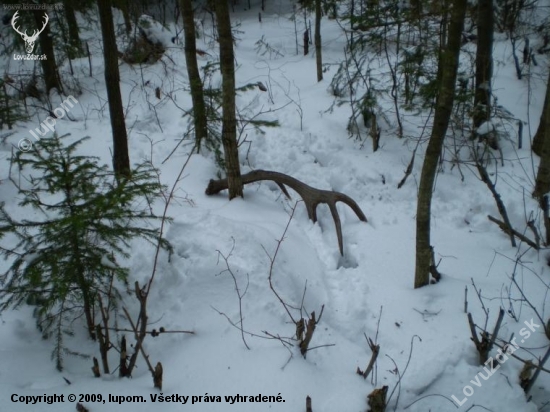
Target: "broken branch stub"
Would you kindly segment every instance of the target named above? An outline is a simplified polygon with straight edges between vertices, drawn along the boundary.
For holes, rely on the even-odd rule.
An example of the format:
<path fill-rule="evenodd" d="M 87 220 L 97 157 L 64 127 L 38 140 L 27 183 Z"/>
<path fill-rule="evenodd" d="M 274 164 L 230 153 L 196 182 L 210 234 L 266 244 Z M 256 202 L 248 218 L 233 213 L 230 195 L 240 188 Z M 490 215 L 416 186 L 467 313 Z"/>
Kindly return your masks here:
<path fill-rule="evenodd" d="M 317 222 L 317 216 L 316 209 L 319 204 L 327 204 L 334 220 L 340 253 L 343 257 L 343 239 L 340 218 L 335 203 L 340 202 L 344 203 L 350 207 L 361 221 L 367 222 L 367 219 L 357 203 L 350 197 L 340 192 L 317 189 L 310 186 L 292 177 L 282 173 L 272 171 L 258 170 L 241 175 L 243 184 L 247 184 L 264 180 L 269 180 L 275 182 L 283 192 L 287 198 L 291 198 L 285 186 L 290 187 L 300 195 L 305 204 L 308 216 L 313 222 Z M 208 195 L 213 195 L 228 188 L 228 183 L 227 178 L 216 180 L 210 180 L 205 192 Z"/>

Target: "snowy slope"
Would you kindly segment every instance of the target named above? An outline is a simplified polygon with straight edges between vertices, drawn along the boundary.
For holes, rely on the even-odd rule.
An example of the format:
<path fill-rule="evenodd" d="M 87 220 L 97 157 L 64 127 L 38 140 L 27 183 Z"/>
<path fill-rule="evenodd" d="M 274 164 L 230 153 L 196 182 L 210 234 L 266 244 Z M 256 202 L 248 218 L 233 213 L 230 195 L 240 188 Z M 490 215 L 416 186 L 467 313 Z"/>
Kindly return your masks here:
<path fill-rule="evenodd" d="M 178 411 L 188 407 L 198 411 L 305 411 L 305 397 L 311 395 L 314 412 L 367 410 L 367 394 L 386 384 L 393 395 L 388 408 L 400 411 L 456 411 L 451 395 L 462 401 L 464 385 L 472 386 L 474 393 L 459 410 L 480 409 L 504 412 L 534 411 L 550 399 L 550 376 L 542 373 L 533 392 L 533 402 L 528 402 L 516 379 L 523 364 L 511 358 L 487 381 L 474 378 L 481 370 L 464 311 L 464 290 L 467 285 L 469 310 L 480 325 L 485 317 L 471 284 L 474 279 L 490 312 L 489 326 L 494 324 L 500 306 L 517 311 L 519 322 L 506 315 L 499 335 L 506 340 L 513 332 L 516 336 L 535 313 L 520 302 L 517 290 L 509 293 L 515 258 L 527 248 L 512 249 L 507 238 L 485 215 L 499 216 L 490 193 L 471 168 L 463 167 L 464 181 L 451 163 L 445 163 L 438 177 L 432 208 L 432 234 L 443 282 L 413 291 L 416 195 L 422 157 L 417 158 L 414 171 L 403 188 L 397 189 L 425 118 L 404 112 L 405 135 L 411 138 L 398 139 L 392 129 L 383 130 L 379 152 L 348 138 L 345 128 L 349 112 L 345 105 L 327 113 L 333 99 L 326 88 L 343 54 L 345 39 L 336 22 L 323 19 L 323 59 L 330 64 L 323 83 L 316 83 L 314 57 L 295 54 L 294 26 L 285 0 L 271 3 L 258 23 L 256 5 L 249 11 L 236 10 L 231 17 L 240 24 L 236 52 L 238 86 L 260 81 L 269 87 L 269 92 L 247 91 L 238 96 L 239 105 L 254 114 L 265 110 L 264 119 L 277 119 L 281 127 L 246 132 L 246 142 L 240 146 L 243 172 L 260 168 L 286 173 L 316 188 L 342 191 L 357 201 L 369 220 L 361 223 L 346 205 L 337 206 L 342 219 L 345 257 L 341 259 L 329 208 L 319 206 L 319 223 L 309 222 L 303 203 L 285 199 L 274 183 L 247 184 L 244 199 L 229 201 L 224 193 L 207 198 L 203 190 L 217 171 L 212 154 L 192 154 L 168 213 L 175 219 L 165 234 L 176 250 L 170 261 L 162 253 L 148 308 L 152 327 L 164 326 L 168 330 L 193 330 L 195 334 L 167 334 L 144 341 L 152 363 L 160 361 L 164 367 L 163 395 L 189 396 L 188 403 L 152 403 L 151 396 L 157 394 L 142 358 L 132 380 L 119 380 L 116 374 L 95 380 L 90 371 L 91 361 L 67 355 L 64 372 L 58 373 L 49 358 L 52 342 L 42 341 L 27 307 L 0 315 L 0 411 L 74 411 L 75 405 L 67 401 L 68 394 L 101 394 L 106 403 L 82 402 L 92 411 Z M 171 187 L 189 154 L 190 144 L 183 144 L 165 161 L 181 138 L 187 123 L 178 107 L 190 108 L 183 48 L 173 44 L 162 64 L 139 67 L 120 66 L 132 162 L 149 159 L 161 169 L 163 182 Z M 88 59 L 73 62 L 84 92 L 71 115 L 78 121 L 58 121 L 57 133 L 93 137 L 82 149 L 109 162 L 111 138 L 102 68 L 100 31 L 90 34 L 95 78 L 87 77 Z M 530 83 L 515 79 L 508 43 L 501 41 L 495 46 L 495 91 L 501 104 L 535 131 L 544 98 L 544 70 L 539 66 Z M 537 158 L 531 161 L 529 145 L 518 151 L 512 142 L 504 143 L 505 166 L 500 169 L 498 187 L 515 227 L 525 227 L 525 215 L 538 210 L 530 195 Z M 292 337 L 296 331 L 286 311 L 268 285 L 270 262 L 296 204 L 295 212 L 276 258 L 272 275 L 274 287 L 289 305 L 299 308 L 307 281 L 304 306 L 308 313 L 325 309 L 310 346 L 320 346 L 302 358 L 297 347 L 288 350 L 277 339 L 265 339 L 268 335 Z M 515 269 L 527 295 L 542 309 L 549 285 L 545 254 L 530 251 L 521 257 L 527 267 Z M 136 241 L 130 265 L 132 279 L 144 283 L 151 276 L 154 249 Z M 220 254 L 226 256 L 241 291 L 247 289 L 242 301 L 243 328 L 257 336 L 244 335 L 251 350 L 247 350 L 240 334 L 219 311 L 235 322 L 239 322 L 239 301 L 233 281 Z M 364 370 L 371 356 L 365 335 L 380 343 L 375 385 L 355 374 L 357 366 Z M 27 405 L 10 401 L 12 396 L 65 395 L 65 403 Z M 66 342 L 70 348 L 91 356 L 99 356 L 96 344 L 87 340 L 82 330 Z M 284 402 L 230 404 L 223 396 L 281 396 Z M 539 328 L 522 345 L 540 356 L 548 342 Z M 16 191 L 4 180 L 0 197 L 17 214 Z M 254 45 L 262 36 L 283 55 L 258 55 Z M 9 142 L 15 144 L 43 119 L 23 124 Z M 116 404 L 108 396 L 143 396 L 147 402 Z M 216 56 L 216 44 L 206 35 L 198 47 Z M 192 396 L 221 396 L 221 402 L 192 402 Z M 134 297 L 127 295 L 125 304 L 133 314 L 138 311 Z M 7 178 L 9 163 L 1 162 L 0 179 Z M 117 353 L 111 351 L 111 365 L 117 365 Z M 162 89 L 161 101 L 155 98 L 155 87 Z M 206 19 L 204 31 L 212 33 Z M 9 159 L 7 148 L 0 155 Z"/>

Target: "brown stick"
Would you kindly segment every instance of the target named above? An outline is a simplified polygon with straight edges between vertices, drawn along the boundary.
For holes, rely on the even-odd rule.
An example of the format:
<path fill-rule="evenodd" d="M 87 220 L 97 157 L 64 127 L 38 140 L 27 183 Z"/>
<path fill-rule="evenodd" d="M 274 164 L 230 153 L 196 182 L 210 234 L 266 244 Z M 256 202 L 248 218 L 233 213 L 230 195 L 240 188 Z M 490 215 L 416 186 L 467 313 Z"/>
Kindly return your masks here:
<path fill-rule="evenodd" d="M 360 370 L 359 366 L 357 369 L 357 374 L 361 375 L 365 379 L 366 379 L 372 370 L 379 354 L 380 349 L 380 345 L 376 344 L 369 338 L 367 338 L 368 343 L 372 353 L 370 360 L 364 372 Z"/>
<path fill-rule="evenodd" d="M 479 172 L 481 180 L 484 182 L 491 192 L 495 201 L 500 214 L 504 220 L 503 225 L 510 230 L 504 230 L 510 237 L 512 247 L 516 247 L 516 245 L 512 227 L 504 204 L 499 194 L 496 190 L 495 184 L 492 182 L 486 169 L 476 157 L 476 166 Z"/>
<path fill-rule="evenodd" d="M 147 320 L 148 320 L 146 311 L 147 297 L 147 293 L 145 289 L 141 290 L 137 281 L 135 283 L 135 294 L 140 303 L 140 312 L 138 318 L 137 324 L 134 324 L 126 308 L 122 308 L 134 332 L 136 343 L 134 348 L 134 352 L 130 358 L 128 366 L 128 376 L 130 376 L 136 363 L 138 354 L 141 350 L 141 352 L 150 372 L 154 375 L 154 370 L 149 360 L 148 356 L 143 348 L 142 344 L 146 336 Z M 137 330 L 139 325 L 139 331 Z"/>
<path fill-rule="evenodd" d="M 99 338 L 100 351 L 104 373 L 109 375 L 110 371 L 107 354 L 111 346 L 110 340 L 109 329 L 109 315 L 106 308 L 104 307 L 102 299 L 100 294 L 98 294 L 97 297 L 105 332 L 104 331 L 104 336 L 100 325 L 98 324 L 96 327 L 96 333 Z"/>
<path fill-rule="evenodd" d="M 99 363 L 96 357 L 93 357 L 93 367 L 91 368 L 93 372 L 94 376 L 94 377 L 99 378 L 101 375 L 99 367 Z"/>
<path fill-rule="evenodd" d="M 324 305 L 322 305 L 319 317 L 316 321 L 315 311 L 312 312 L 306 326 L 305 334 L 303 340 L 300 341 L 299 345 L 301 353 L 305 359 L 308 349 L 309 351 L 309 345 L 313 336 L 316 326 L 321 319 L 324 309 Z"/>
<path fill-rule="evenodd" d="M 471 313 L 468 313 L 468 320 L 472 336 L 472 340 L 474 343 L 479 354 L 480 365 L 484 365 L 489 358 L 489 354 L 494 344 L 499 332 L 500 328 L 504 315 L 504 310 L 501 308 L 499 312 L 499 315 L 492 334 L 489 334 L 485 329 L 481 333 L 481 342 L 479 339 L 476 331 L 474 322 Z"/>
<path fill-rule="evenodd" d="M 120 348 L 119 374 L 120 377 L 130 377 L 130 375 L 128 371 L 127 358 L 127 345 L 125 336 L 122 336 Z"/>
<path fill-rule="evenodd" d="M 99 344 L 101 359 L 102 360 L 103 372 L 106 374 L 110 374 L 107 354 L 108 350 L 108 342 L 103 334 L 102 329 L 99 323 L 96 327 L 96 334 Z"/>
<path fill-rule="evenodd" d="M 308 395 L 306 398 L 306 412 L 312 412 L 311 397 Z"/>
<path fill-rule="evenodd" d="M 264 180 L 269 180 L 275 182 L 287 197 L 291 198 L 285 187 L 285 185 L 291 188 L 298 193 L 305 203 L 308 216 L 313 222 L 317 222 L 316 207 L 322 203 L 328 205 L 335 224 L 340 252 L 343 257 L 343 240 L 340 220 L 336 206 L 336 202 L 342 202 L 350 207 L 361 221 L 367 222 L 367 219 L 358 204 L 351 198 L 343 193 L 332 191 L 317 189 L 310 186 L 292 177 L 282 173 L 262 170 L 255 170 L 241 176 L 243 184 L 247 184 Z M 205 192 L 208 195 L 213 195 L 228 188 L 228 183 L 227 178 L 216 180 L 210 180 Z"/>
<path fill-rule="evenodd" d="M 162 391 L 163 375 L 163 370 L 161 362 L 158 362 L 153 373 L 154 387 L 160 389 L 158 390 Z"/>
<path fill-rule="evenodd" d="M 511 236 L 515 236 L 532 247 L 537 250 L 539 250 L 539 246 L 534 242 L 519 232 L 518 232 L 503 222 L 495 218 L 490 215 L 488 215 L 488 219 L 493 222 L 497 224 L 503 231 Z"/>

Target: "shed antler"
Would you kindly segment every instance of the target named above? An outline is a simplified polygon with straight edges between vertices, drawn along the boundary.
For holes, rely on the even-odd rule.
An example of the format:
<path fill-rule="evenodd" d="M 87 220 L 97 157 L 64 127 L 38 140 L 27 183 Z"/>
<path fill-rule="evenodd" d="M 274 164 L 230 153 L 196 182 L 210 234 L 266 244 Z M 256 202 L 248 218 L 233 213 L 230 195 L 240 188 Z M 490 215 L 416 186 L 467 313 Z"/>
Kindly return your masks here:
<path fill-rule="evenodd" d="M 269 180 L 275 182 L 287 197 L 291 198 L 285 186 L 288 186 L 297 192 L 301 197 L 305 204 L 308 216 L 313 222 L 317 222 L 317 218 L 316 209 L 319 204 L 323 203 L 328 205 L 335 223 L 340 253 L 343 257 L 343 240 L 340 220 L 336 206 L 337 201 L 343 202 L 350 207 L 361 221 L 367 222 L 367 219 L 361 209 L 353 199 L 343 193 L 332 191 L 316 189 L 292 177 L 282 173 L 272 171 L 256 170 L 241 176 L 243 184 L 251 183 L 264 180 Z M 227 178 L 217 180 L 210 180 L 205 192 L 208 195 L 213 195 L 228 188 L 228 183 Z"/>

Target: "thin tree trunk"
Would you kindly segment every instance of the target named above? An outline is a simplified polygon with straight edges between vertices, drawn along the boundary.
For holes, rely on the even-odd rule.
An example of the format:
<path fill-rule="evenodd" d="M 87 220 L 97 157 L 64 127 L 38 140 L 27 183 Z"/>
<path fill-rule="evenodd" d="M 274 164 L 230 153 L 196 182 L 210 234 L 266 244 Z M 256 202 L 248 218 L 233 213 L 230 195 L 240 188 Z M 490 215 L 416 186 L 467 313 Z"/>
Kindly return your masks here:
<path fill-rule="evenodd" d="M 493 27 L 494 26 L 493 9 L 493 0 L 479 0 L 478 3 L 477 31 L 478 35 L 476 57 L 475 93 L 474 96 L 474 113 L 473 117 L 474 129 L 476 129 L 484 122 L 490 120 L 491 92 L 492 70 Z"/>
<path fill-rule="evenodd" d="M 412 18 L 416 20 L 420 20 L 423 10 L 422 4 L 422 0 L 411 0 L 410 2 L 411 12 Z"/>
<path fill-rule="evenodd" d="M 218 28 L 218 33 L 220 48 L 220 65 L 222 76 L 222 105 L 223 109 L 222 128 L 222 139 L 224 150 L 229 193 L 230 200 L 236 197 L 243 197 L 243 185 L 241 177 L 238 150 L 236 131 L 236 123 L 235 82 L 235 72 L 232 34 L 228 3 L 224 0 L 220 0 L 215 2 L 215 9 Z"/>
<path fill-rule="evenodd" d="M 319 82 L 323 80 L 322 61 L 322 50 L 320 28 L 321 30 L 321 14 L 322 16 L 321 7 L 321 0 L 315 0 L 315 35 L 314 33 L 315 41 L 316 60 L 317 72 L 317 81 Z"/>
<path fill-rule="evenodd" d="M 548 111 L 548 105 L 550 98 L 550 90 L 547 86 L 547 89 L 544 102 L 539 124 L 535 135 L 533 139 L 532 147 L 532 151 L 539 156 L 543 155 L 542 154 L 543 142 L 544 144 L 546 129 L 546 115 Z M 550 72 L 549 74 L 547 85 L 550 83 Z"/>
<path fill-rule="evenodd" d="M 534 195 L 539 201 L 542 209 L 544 210 L 544 197 L 550 190 L 550 136 L 548 135 L 550 131 L 550 105 L 545 101 L 544 111 L 541 117 L 541 125 L 544 121 L 544 126 L 542 140 L 540 156 L 540 161 L 535 183 Z M 546 96 L 546 100 L 550 100 L 550 82 L 547 86 Z M 540 124 L 538 129 L 541 129 Z"/>
<path fill-rule="evenodd" d="M 128 149 L 128 142 L 123 107 L 120 89 L 120 78 L 118 64 L 118 56 L 111 5 L 111 0 L 98 0 L 98 6 L 102 32 L 104 55 L 105 77 L 106 84 L 108 85 L 107 90 L 111 123 L 113 138 L 113 165 L 116 177 L 130 177 L 130 165 Z"/>
<path fill-rule="evenodd" d="M 440 56 L 439 64 L 442 68 L 441 73 L 441 80 L 437 98 L 432 131 L 422 168 L 417 207 L 416 244 L 416 262 L 414 287 L 418 288 L 428 284 L 432 254 L 430 236 L 431 204 L 433 188 L 438 164 L 453 107 L 455 86 L 458 68 L 462 29 L 463 29 L 467 0 L 453 0 L 452 5 L 448 37 L 448 42 Z"/>
<path fill-rule="evenodd" d="M 63 90 L 61 83 L 55 58 L 53 41 L 50 29 L 48 24 L 46 24 L 42 32 L 38 37 L 41 51 L 47 58 L 40 60 L 41 67 L 44 75 L 46 90 L 49 93 L 51 89 L 56 88 L 61 93 Z M 42 27 L 44 23 L 44 19 L 45 13 L 41 10 L 34 10 L 33 14 L 36 26 L 38 28 Z"/>
<path fill-rule="evenodd" d="M 63 0 L 63 6 L 65 18 L 67 22 L 69 39 L 68 40 L 70 48 L 69 58 L 81 57 L 84 55 L 81 41 L 79 35 L 79 29 L 76 17 L 74 8 L 70 0 Z"/>
<path fill-rule="evenodd" d="M 185 45 L 185 54 L 187 69 L 190 85 L 193 109 L 195 132 L 195 139 L 197 151 L 200 151 L 201 144 L 207 137 L 207 121 L 203 90 L 203 84 L 201 80 L 196 55 L 196 42 L 194 14 L 191 0 L 180 0 L 180 5 L 183 21 Z"/>
<path fill-rule="evenodd" d="M 122 12 L 124 21 L 126 34 L 129 36 L 131 34 L 132 28 L 130 13 L 130 7 L 129 0 L 113 0 L 112 6 L 118 9 Z"/>

